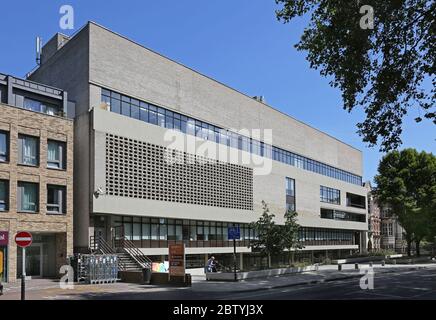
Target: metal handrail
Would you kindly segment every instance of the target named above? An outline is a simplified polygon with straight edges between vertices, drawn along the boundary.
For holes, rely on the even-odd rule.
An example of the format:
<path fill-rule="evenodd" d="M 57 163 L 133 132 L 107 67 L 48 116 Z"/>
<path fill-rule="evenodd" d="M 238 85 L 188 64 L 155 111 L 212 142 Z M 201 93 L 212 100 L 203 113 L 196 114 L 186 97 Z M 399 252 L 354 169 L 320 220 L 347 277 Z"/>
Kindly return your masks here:
<path fill-rule="evenodd" d="M 125 235 L 123 225 L 112 228 L 112 241 L 114 249 L 120 249 L 127 253 L 130 257 L 136 261 L 141 267 L 147 269 L 151 269 L 152 265 L 152 260 L 142 253 L 142 251 L 137 248 L 133 242 L 128 239 Z"/>
<path fill-rule="evenodd" d="M 137 248 L 128 238 L 125 237 L 119 240 L 121 240 L 122 247 L 135 261 L 141 265 L 141 267 L 151 269 L 152 265 L 152 260 L 142 253 L 142 251 Z"/>

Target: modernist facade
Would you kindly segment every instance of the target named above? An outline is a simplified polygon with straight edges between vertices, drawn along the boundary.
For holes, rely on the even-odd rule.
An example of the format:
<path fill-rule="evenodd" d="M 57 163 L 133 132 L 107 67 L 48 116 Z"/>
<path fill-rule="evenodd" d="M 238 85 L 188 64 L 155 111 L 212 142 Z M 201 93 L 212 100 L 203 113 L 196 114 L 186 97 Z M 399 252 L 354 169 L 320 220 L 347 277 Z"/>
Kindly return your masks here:
<path fill-rule="evenodd" d="M 262 211 L 261 202 L 265 201 L 281 224 L 286 209 L 295 209 L 299 214 L 299 222 L 303 227 L 300 234 L 306 252 L 325 255 L 326 251 L 347 253 L 366 248 L 367 219 L 366 190 L 362 186 L 362 152 L 271 107 L 98 25 L 90 22 L 70 39 L 58 34 L 43 48 L 43 63 L 31 76 L 32 80 L 64 88 L 76 103 L 75 136 L 75 185 L 80 187 L 75 190 L 74 246 L 76 251 L 87 251 L 90 236 L 97 234 L 110 240 L 121 225 L 125 235 L 146 254 L 157 260 L 168 254 L 168 244 L 182 242 L 186 245 L 188 265 L 202 264 L 208 254 L 227 254 L 233 252 L 232 243 L 227 240 L 227 227 L 235 224 L 241 227 L 241 239 L 237 244 L 241 259 L 252 250 L 246 246 L 255 235 L 247 224 L 257 220 Z"/>
<path fill-rule="evenodd" d="M 66 91 L 5 75 L 0 73 L 0 260 L 0 281 L 15 281 L 22 273 L 22 250 L 16 246 L 14 239 L 15 234 L 20 231 L 30 231 L 33 236 L 33 243 L 26 251 L 26 274 L 32 277 L 55 277 L 59 275 L 59 268 L 66 263 L 68 255 L 73 253 L 73 126 L 73 121 L 66 118 L 68 104 Z"/>

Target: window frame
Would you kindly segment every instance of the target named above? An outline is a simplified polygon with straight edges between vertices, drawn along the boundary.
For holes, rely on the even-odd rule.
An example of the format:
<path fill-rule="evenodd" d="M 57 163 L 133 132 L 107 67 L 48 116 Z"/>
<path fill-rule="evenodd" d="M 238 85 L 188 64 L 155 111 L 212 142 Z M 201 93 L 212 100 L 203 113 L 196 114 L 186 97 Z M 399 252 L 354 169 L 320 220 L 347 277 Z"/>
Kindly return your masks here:
<path fill-rule="evenodd" d="M 60 170 L 64 171 L 67 169 L 66 148 L 67 144 L 65 143 L 67 142 L 50 139 L 48 139 L 47 142 L 47 168 L 49 169 Z M 59 154 L 60 160 L 53 161 L 49 160 L 48 151 L 49 153 L 49 147 L 50 143 L 56 143 Z M 49 165 L 52 163 L 57 163 L 60 165 L 58 166 L 53 166 Z"/>
<path fill-rule="evenodd" d="M 22 213 L 30 213 L 35 214 L 39 213 L 39 207 L 40 203 L 39 194 L 39 185 L 38 183 L 23 181 L 18 181 L 17 184 L 17 212 Z M 23 194 L 19 188 L 23 188 L 22 190 L 24 191 L 24 187 L 25 185 L 30 186 L 34 186 L 35 188 L 36 201 L 32 204 L 35 205 L 35 210 L 29 210 L 23 209 Z"/>
<path fill-rule="evenodd" d="M 18 165 L 34 167 L 39 167 L 40 163 L 40 139 L 39 137 L 20 133 L 19 135 L 18 133 Z M 33 164 L 25 163 L 24 160 L 24 147 L 23 140 L 25 140 L 26 139 L 32 139 L 35 141 L 36 145 L 36 149 L 35 162 L 37 163 Z"/>
<path fill-rule="evenodd" d="M 66 186 L 59 185 L 47 184 L 47 196 L 46 211 L 47 215 L 66 215 L 67 211 L 67 190 Z M 54 189 L 58 194 L 57 196 L 58 198 L 58 202 L 60 202 L 56 204 L 48 202 L 50 189 Z M 49 207 L 58 207 L 59 211 L 50 210 L 49 211 Z"/>
<path fill-rule="evenodd" d="M 5 193 L 3 201 L 1 198 L 1 193 L 0 196 L 0 204 L 4 206 L 4 210 L 0 208 L 0 212 L 8 212 L 9 210 L 9 198 L 10 192 L 9 193 L 10 184 L 10 180 L 0 179 L 0 184 L 4 184 L 5 188 Z"/>
<path fill-rule="evenodd" d="M 10 154 L 10 131 L 0 130 L 0 135 L 4 135 L 5 139 L 5 145 L 6 149 L 4 153 L 0 151 L 0 163 L 7 163 L 9 162 Z"/>

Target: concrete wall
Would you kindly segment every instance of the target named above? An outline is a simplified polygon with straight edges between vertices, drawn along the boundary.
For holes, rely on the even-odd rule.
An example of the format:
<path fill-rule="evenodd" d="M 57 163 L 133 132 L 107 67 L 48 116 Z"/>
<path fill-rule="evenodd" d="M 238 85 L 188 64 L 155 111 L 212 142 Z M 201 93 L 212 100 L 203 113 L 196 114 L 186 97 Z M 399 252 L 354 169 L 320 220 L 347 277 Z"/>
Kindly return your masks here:
<path fill-rule="evenodd" d="M 254 211 L 185 204 L 105 195 L 93 199 L 94 213 L 106 213 L 124 215 L 134 215 L 205 220 L 249 223 L 257 219 L 262 212 L 261 203 L 262 199 L 267 202 L 271 211 L 276 214 L 278 223 L 283 222 L 283 215 L 285 211 L 285 178 L 290 177 L 296 179 L 296 207 L 299 214 L 299 222 L 302 226 L 362 230 L 367 230 L 367 223 L 340 221 L 320 218 L 320 207 L 349 211 L 366 215 L 366 210 L 346 207 L 345 200 L 345 192 L 351 192 L 365 196 L 366 190 L 362 187 L 310 172 L 272 160 L 272 172 L 266 176 L 255 175 L 253 181 Z M 173 149 L 184 151 L 183 145 L 176 145 L 171 141 L 166 141 L 165 137 L 166 129 L 104 110 L 95 107 L 92 114 L 93 118 L 93 128 L 95 132 L 95 142 L 94 171 L 95 183 L 94 188 L 101 187 L 105 189 L 106 146 L 105 133 L 109 133 L 166 147 L 170 145 Z M 320 185 L 324 185 L 342 190 L 341 205 L 334 205 L 320 202 Z M 218 150 L 218 154 L 224 154 L 224 150 L 230 148 L 210 141 L 206 143 Z M 240 165 L 245 152 L 238 150 L 239 157 L 227 161 Z M 175 136 L 186 137 L 186 135 L 174 131 Z M 195 154 L 202 155 L 201 150 L 197 149 Z M 254 165 L 245 165 L 254 168 Z"/>
<path fill-rule="evenodd" d="M 89 41 L 88 28 L 86 25 L 81 32 L 80 32 L 57 51 L 51 55 L 50 59 L 44 62 L 29 78 L 30 80 L 49 85 L 61 88 L 68 92 L 69 100 L 76 103 L 75 112 L 77 116 L 88 111 L 89 107 L 89 87 L 88 83 L 89 63 Z"/>
<path fill-rule="evenodd" d="M 89 58 L 89 79 L 92 84 L 105 87 L 194 117 L 222 127 L 239 129 L 246 128 L 273 129 L 273 144 L 292 151 L 356 174 L 362 175 L 362 155 L 360 151 L 341 142 L 336 139 L 228 87 L 218 82 L 164 57 L 131 41 L 95 24 L 91 23 L 88 30 L 90 39 Z"/>

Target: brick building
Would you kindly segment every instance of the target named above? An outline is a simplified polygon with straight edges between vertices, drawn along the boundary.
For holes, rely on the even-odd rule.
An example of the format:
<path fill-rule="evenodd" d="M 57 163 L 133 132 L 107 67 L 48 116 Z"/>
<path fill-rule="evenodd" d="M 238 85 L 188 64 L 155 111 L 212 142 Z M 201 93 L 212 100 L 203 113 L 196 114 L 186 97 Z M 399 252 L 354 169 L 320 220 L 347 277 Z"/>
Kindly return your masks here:
<path fill-rule="evenodd" d="M 22 250 L 15 245 L 14 236 L 19 231 L 27 231 L 33 234 L 33 243 L 26 251 L 26 274 L 32 277 L 58 277 L 60 266 L 65 264 L 67 256 L 73 253 L 73 121 L 66 118 L 68 106 L 73 107 L 67 100 L 67 93 L 58 89 L 0 74 L 0 260 L 0 281 L 14 282 L 21 274 Z"/>

